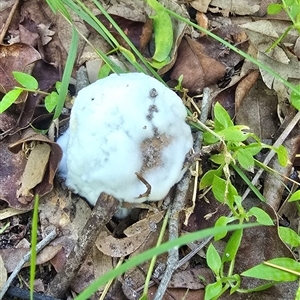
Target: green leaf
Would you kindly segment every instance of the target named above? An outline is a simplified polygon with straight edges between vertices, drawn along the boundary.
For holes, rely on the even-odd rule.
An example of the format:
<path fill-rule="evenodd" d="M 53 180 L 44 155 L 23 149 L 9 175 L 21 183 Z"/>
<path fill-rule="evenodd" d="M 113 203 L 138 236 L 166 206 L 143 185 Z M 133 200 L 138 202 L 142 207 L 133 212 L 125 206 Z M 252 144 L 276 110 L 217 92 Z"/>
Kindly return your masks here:
<path fill-rule="evenodd" d="M 225 164 L 225 155 L 222 153 L 217 154 L 211 155 L 209 159 L 213 162 L 219 165 L 223 164 L 224 162 Z"/>
<path fill-rule="evenodd" d="M 216 282 L 211 284 L 210 284 L 205 287 L 205 293 L 204 300 L 208 300 L 212 299 L 218 295 L 221 292 L 222 288 L 222 283 L 219 281 Z"/>
<path fill-rule="evenodd" d="M 290 100 L 292 105 L 298 110 L 300 110 L 300 85 L 296 85 L 295 88 L 296 88 L 298 92 L 297 93 L 294 91 L 291 92 Z"/>
<path fill-rule="evenodd" d="M 248 129 L 249 129 L 249 127 L 242 125 L 234 125 L 236 126 L 231 126 L 224 129 L 218 132 L 216 132 L 226 140 L 226 141 L 239 142 L 245 141 L 248 138 L 249 134 L 249 133 L 244 132 L 241 130 Z"/>
<path fill-rule="evenodd" d="M 287 227 L 285 227 L 279 226 L 278 228 L 280 237 L 284 242 L 292 247 L 299 247 L 300 245 L 300 237 L 296 232 L 291 229 Z"/>
<path fill-rule="evenodd" d="M 162 62 L 166 60 L 169 56 L 173 45 L 173 28 L 171 19 L 168 13 L 164 7 L 158 1 L 154 0 L 147 0 L 148 5 L 152 7 L 156 14 L 149 17 L 153 19 L 153 23 L 155 42 L 155 52 L 152 59 L 157 62 Z"/>
<path fill-rule="evenodd" d="M 285 165 L 286 167 L 289 161 L 288 154 L 288 153 L 287 149 L 282 145 L 281 145 L 274 151 L 276 151 L 278 160 L 281 166 L 285 167 Z"/>
<path fill-rule="evenodd" d="M 230 295 L 231 295 L 239 289 L 241 282 L 240 275 L 238 274 L 236 274 L 230 277 L 231 284 L 229 285 L 231 286 L 230 291 Z M 235 283 L 233 282 L 231 281 L 235 281 Z"/>
<path fill-rule="evenodd" d="M 237 155 L 237 159 L 243 169 L 249 170 L 253 169 L 254 165 L 254 159 L 252 154 L 250 150 L 246 148 L 240 148 L 242 149 L 238 149 Z"/>
<path fill-rule="evenodd" d="M 32 76 L 26 73 L 15 71 L 12 72 L 12 73 L 16 81 L 21 84 L 21 85 L 27 89 L 36 90 L 38 89 L 38 83 L 36 79 Z"/>
<path fill-rule="evenodd" d="M 10 107 L 18 98 L 23 91 L 21 90 L 23 89 L 15 89 L 10 91 L 6 94 L 4 96 L 0 102 L 0 114 L 2 113 Z"/>
<path fill-rule="evenodd" d="M 65 7 L 62 1 L 60 0 L 46 0 L 47 3 L 54 13 L 58 13 L 56 12 L 59 11 L 69 20 L 71 20 L 72 19 L 68 11 Z"/>
<path fill-rule="evenodd" d="M 299 190 L 295 192 L 294 192 L 288 200 L 288 202 L 291 202 L 300 200 L 300 190 Z"/>
<path fill-rule="evenodd" d="M 76 26 L 72 26 L 72 35 L 70 49 L 68 53 L 67 59 L 64 70 L 60 89 L 58 100 L 53 118 L 54 119 L 58 118 L 60 115 L 63 108 L 68 91 L 68 88 L 71 76 L 73 70 L 73 66 L 77 55 L 77 48 L 79 37 L 79 35 L 75 27 Z"/>
<path fill-rule="evenodd" d="M 273 14 L 277 14 L 280 13 L 283 7 L 282 8 L 282 4 L 272 3 L 273 4 L 269 4 L 269 6 L 267 8 L 267 13 L 271 15 Z"/>
<path fill-rule="evenodd" d="M 33 297 L 35 276 L 36 264 L 36 259 L 37 253 L 36 248 L 37 242 L 38 222 L 39 217 L 38 213 L 39 203 L 39 196 L 37 193 L 35 196 L 34 203 L 34 207 L 32 220 L 31 239 L 31 247 L 30 268 L 30 299 L 34 299 Z"/>
<path fill-rule="evenodd" d="M 133 53 L 129 50 L 121 46 L 118 47 L 118 48 L 121 53 L 126 57 L 131 64 L 132 64 L 136 63 L 136 59 Z"/>
<path fill-rule="evenodd" d="M 215 175 L 213 179 L 212 186 L 212 191 L 214 196 L 218 201 L 222 203 L 227 203 L 231 208 L 235 200 L 235 196 L 239 195 L 238 194 L 236 188 L 229 182 Z"/>
<path fill-rule="evenodd" d="M 199 188 L 200 190 L 212 185 L 213 180 L 215 175 L 220 177 L 222 173 L 222 169 L 221 168 L 217 168 L 219 169 L 211 170 L 207 171 L 202 177 L 199 184 Z"/>
<path fill-rule="evenodd" d="M 266 264 L 260 264 L 248 270 L 247 270 L 241 274 L 243 276 L 257 278 L 266 280 L 270 280 L 278 282 L 285 282 L 294 281 L 298 279 L 298 276 L 287 271 L 281 270 L 277 268 L 265 265 Z M 268 262 L 282 267 L 286 269 L 292 270 L 298 272 L 300 271 L 300 263 L 290 258 L 284 258 L 286 257 L 282 258 L 276 258 L 268 261 Z"/>
<path fill-rule="evenodd" d="M 218 219 L 215 223 L 215 227 L 222 227 L 227 228 L 224 226 L 236 220 L 236 218 L 234 217 L 230 217 L 222 216 L 218 218 Z M 228 231 L 225 228 L 224 231 L 216 234 L 214 236 L 215 241 L 217 241 L 225 237 L 226 236 Z"/>
<path fill-rule="evenodd" d="M 221 265 L 222 265 L 220 256 L 215 248 L 212 243 L 211 243 L 208 248 L 206 254 L 206 259 L 208 267 L 213 271 L 216 276 L 219 276 L 220 274 Z"/>
<path fill-rule="evenodd" d="M 98 74 L 98 78 L 100 79 L 105 78 L 109 75 L 111 70 L 110 67 L 106 64 L 104 64 L 100 69 L 99 73 Z"/>
<path fill-rule="evenodd" d="M 46 96 L 45 99 L 45 107 L 50 114 L 53 110 L 54 110 L 57 105 L 58 101 L 58 97 L 59 97 L 57 93 L 58 92 L 53 91 L 52 93 L 51 91 L 51 94 Z"/>
<path fill-rule="evenodd" d="M 229 240 L 226 245 L 222 259 L 222 263 L 231 261 L 235 258 L 240 245 L 243 233 L 243 231 L 241 228 L 240 230 L 236 230 L 236 231 L 232 233 Z"/>
<path fill-rule="evenodd" d="M 249 215 L 257 217 L 256 218 L 258 223 L 264 225 L 268 226 L 270 225 L 274 225 L 273 221 L 269 215 L 264 211 L 261 209 L 257 207 L 252 207 L 249 211 Z"/>
<path fill-rule="evenodd" d="M 219 140 L 216 136 L 211 133 L 207 131 L 203 133 L 203 137 L 205 144 L 214 144 L 218 142 L 219 142 Z"/>
<path fill-rule="evenodd" d="M 214 107 L 214 114 L 215 130 L 218 131 L 225 129 L 225 128 L 234 126 L 233 122 L 227 112 L 219 102 L 216 102 L 215 106 Z"/>
<path fill-rule="evenodd" d="M 62 83 L 63 82 L 57 81 L 55 85 L 55 87 L 59 95 L 61 89 Z"/>
<path fill-rule="evenodd" d="M 212 186 L 212 191 L 214 196 L 219 202 L 224 203 L 226 202 L 226 196 L 227 184 L 225 180 L 216 175 L 215 174 L 213 179 Z"/>

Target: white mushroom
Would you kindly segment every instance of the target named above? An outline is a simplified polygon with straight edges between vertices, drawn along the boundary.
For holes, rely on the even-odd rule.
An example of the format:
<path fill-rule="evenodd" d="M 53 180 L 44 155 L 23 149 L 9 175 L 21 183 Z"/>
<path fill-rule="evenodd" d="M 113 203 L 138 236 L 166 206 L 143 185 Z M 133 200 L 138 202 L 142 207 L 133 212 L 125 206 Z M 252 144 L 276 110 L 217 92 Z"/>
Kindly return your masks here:
<path fill-rule="evenodd" d="M 75 192 L 86 198 L 91 205 L 95 204 L 101 192 L 105 192 L 122 201 L 139 203 L 146 201 L 155 201 L 162 200 L 167 194 L 173 185 L 179 181 L 186 170 L 183 166 L 186 155 L 192 147 L 193 142 L 190 127 L 185 123 L 186 111 L 181 99 L 172 91 L 157 80 L 147 75 L 140 73 L 113 74 L 90 85 L 80 91 L 71 112 L 70 127 L 58 140 L 59 145 L 63 148 L 64 156 L 59 168 L 59 171 L 66 181 L 66 185 Z"/>

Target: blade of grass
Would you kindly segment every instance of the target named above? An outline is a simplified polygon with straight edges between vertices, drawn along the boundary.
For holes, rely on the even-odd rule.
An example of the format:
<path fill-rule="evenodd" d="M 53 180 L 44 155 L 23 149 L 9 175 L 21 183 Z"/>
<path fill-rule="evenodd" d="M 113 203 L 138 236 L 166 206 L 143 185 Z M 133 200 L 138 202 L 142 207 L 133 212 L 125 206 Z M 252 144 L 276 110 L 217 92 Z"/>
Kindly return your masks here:
<path fill-rule="evenodd" d="M 157 257 L 157 255 L 154 255 L 151 260 L 149 268 L 147 274 L 145 282 L 143 294 L 141 298 L 142 299 L 147 299 L 148 290 L 149 286 L 149 282 L 150 282 L 153 271 Z M 156 246 L 157 247 L 162 244 L 162 240 L 164 236 L 168 222 L 169 218 L 169 209 L 168 209 L 163 221 L 162 227 L 157 241 Z"/>
<path fill-rule="evenodd" d="M 116 278 L 130 269 L 150 259 L 155 255 L 159 255 L 168 251 L 172 248 L 181 246 L 192 242 L 198 240 L 223 232 L 225 230 L 230 231 L 239 229 L 244 228 L 249 228 L 255 226 L 260 226 L 256 223 L 252 223 L 250 224 L 239 224 L 223 226 L 205 229 L 203 230 L 187 234 L 178 238 L 179 239 L 172 240 L 162 244 L 158 247 L 152 248 L 132 258 L 117 268 L 111 270 L 101 277 L 97 279 L 87 288 L 79 295 L 74 299 L 81 300 L 88 299 L 91 295 L 97 291 L 99 287 L 103 285 L 113 278 Z"/>
<path fill-rule="evenodd" d="M 231 166 L 243 180 L 247 185 L 254 193 L 262 202 L 266 202 L 266 200 L 265 198 L 256 187 L 252 183 L 240 168 L 236 165 L 232 163 L 231 162 Z"/>
<path fill-rule="evenodd" d="M 38 219 L 38 214 L 39 198 L 39 194 L 35 195 L 34 204 L 33 216 L 32 221 L 31 240 L 31 248 L 30 267 L 30 299 L 33 300 L 34 286 L 35 275 L 36 263 L 36 257 L 37 253 L 36 248 L 37 243 Z"/>
<path fill-rule="evenodd" d="M 60 115 L 63 108 L 67 93 L 68 93 L 68 87 L 70 80 L 73 68 L 77 53 L 77 49 L 79 37 L 78 33 L 75 27 L 72 24 L 72 35 L 70 47 L 64 71 L 63 73 L 62 82 L 59 93 L 58 97 L 58 101 L 53 118 L 53 119 L 57 119 Z"/>

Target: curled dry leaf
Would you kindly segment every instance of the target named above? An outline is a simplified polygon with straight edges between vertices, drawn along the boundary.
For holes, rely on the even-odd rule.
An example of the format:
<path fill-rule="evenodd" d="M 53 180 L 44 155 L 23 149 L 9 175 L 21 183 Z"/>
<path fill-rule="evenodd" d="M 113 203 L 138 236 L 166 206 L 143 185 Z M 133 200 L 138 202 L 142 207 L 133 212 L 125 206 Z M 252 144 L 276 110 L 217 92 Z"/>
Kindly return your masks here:
<path fill-rule="evenodd" d="M 212 58 L 205 54 L 201 45 L 197 42 L 186 36 L 182 41 L 179 47 L 178 52 L 178 56 L 175 64 L 172 71 L 171 75 L 171 79 L 177 80 L 183 74 L 183 87 L 187 88 L 190 92 L 195 93 L 200 93 L 204 87 L 217 83 L 225 74 L 226 69 L 225 65 L 218 61 Z"/>
<path fill-rule="evenodd" d="M 146 218 L 135 223 L 124 231 L 127 237 L 120 239 L 113 237 L 108 230 L 103 231 L 98 237 L 95 244 L 100 251 L 109 256 L 114 257 L 121 257 L 126 256 L 130 254 L 140 247 L 148 238 L 151 232 L 156 231 L 156 225 L 162 218 L 164 213 L 163 211 L 158 213 L 152 214 L 147 217 Z"/>
<path fill-rule="evenodd" d="M 253 14 L 259 10 L 260 8 L 261 0 L 250 0 L 252 1 L 246 0 L 237 1 L 227 0 L 212 0 L 210 3 L 211 6 L 219 8 L 222 13 L 227 15 L 230 13 L 240 15 L 249 15 Z"/>
<path fill-rule="evenodd" d="M 146 17 L 146 21 L 144 22 L 133 21 L 119 16 L 111 14 L 110 15 L 123 31 L 134 45 L 136 47 L 140 50 L 144 49 L 150 40 L 152 36 L 152 19 Z M 113 35 L 124 48 L 130 49 L 129 45 L 125 41 L 120 35 L 116 29 L 111 25 L 105 16 L 99 15 L 97 17 Z M 91 30 L 94 30 L 90 26 L 86 26 Z"/>
<path fill-rule="evenodd" d="M 30 248 L 11 248 L 7 249 L 0 249 L 0 255 L 2 256 L 4 263 L 5 268 L 6 268 L 8 273 L 10 273 L 15 269 L 17 265 L 24 256 L 25 255 L 29 252 L 30 252 Z M 38 253 L 36 261 L 36 264 L 39 265 L 47 262 L 52 258 L 60 251 L 61 247 L 62 246 L 59 245 L 55 246 L 48 246 L 46 247 Z M 22 267 L 26 267 L 30 265 L 30 262 L 28 262 Z"/>
<path fill-rule="evenodd" d="M 4 45 L 0 45 L 0 91 L 5 94 L 16 86 L 17 84 L 14 78 L 13 79 L 12 71 L 23 71 L 26 66 L 42 58 L 39 53 L 39 52 L 29 45 L 22 43 L 16 43 L 8 46 Z"/>
<path fill-rule="evenodd" d="M 60 160 L 62 156 L 62 152 L 59 146 L 42 135 L 37 133 L 30 129 L 31 130 L 26 131 L 22 137 L 18 134 L 6 138 L 0 145 L 1 149 L 0 164 L 1 168 L 0 173 L 1 182 L 0 180 L 0 198 L 8 203 L 10 207 L 22 209 L 30 209 L 33 203 L 27 203 L 32 200 L 34 194 L 38 194 L 42 196 L 51 191 L 53 187 L 53 180 Z M 36 165 L 33 170 L 28 173 L 25 172 L 27 161 L 24 150 L 30 145 L 44 144 L 45 142 L 51 149 L 50 155 L 47 150 L 44 154 L 49 155 L 48 159 L 43 160 L 40 154 L 36 161 L 43 162 L 42 166 L 40 165 Z M 36 175 L 25 180 L 24 175 L 29 174 L 33 173 Z M 39 169 L 45 170 L 42 173 Z M 35 176 L 39 176 L 38 180 Z M 32 149 L 26 149 L 30 151 Z"/>

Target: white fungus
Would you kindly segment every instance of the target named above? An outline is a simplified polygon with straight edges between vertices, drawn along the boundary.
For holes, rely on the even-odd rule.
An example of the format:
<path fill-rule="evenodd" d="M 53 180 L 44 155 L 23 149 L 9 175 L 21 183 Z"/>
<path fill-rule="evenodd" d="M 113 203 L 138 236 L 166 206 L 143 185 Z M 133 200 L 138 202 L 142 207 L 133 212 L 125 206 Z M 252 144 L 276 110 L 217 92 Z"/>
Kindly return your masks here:
<path fill-rule="evenodd" d="M 75 192 L 86 198 L 90 204 L 94 206 L 101 192 L 105 192 L 122 201 L 139 203 L 146 201 L 155 201 L 162 200 L 167 194 L 172 186 L 180 180 L 186 170 L 183 166 L 186 155 L 192 147 L 192 137 L 190 127 L 185 123 L 186 111 L 181 99 L 173 92 L 156 79 L 141 73 L 113 74 L 90 85 L 80 91 L 76 99 L 71 113 L 69 129 L 57 140 L 63 151 L 64 155 L 59 168 L 60 175 L 65 178 L 67 186 Z"/>

